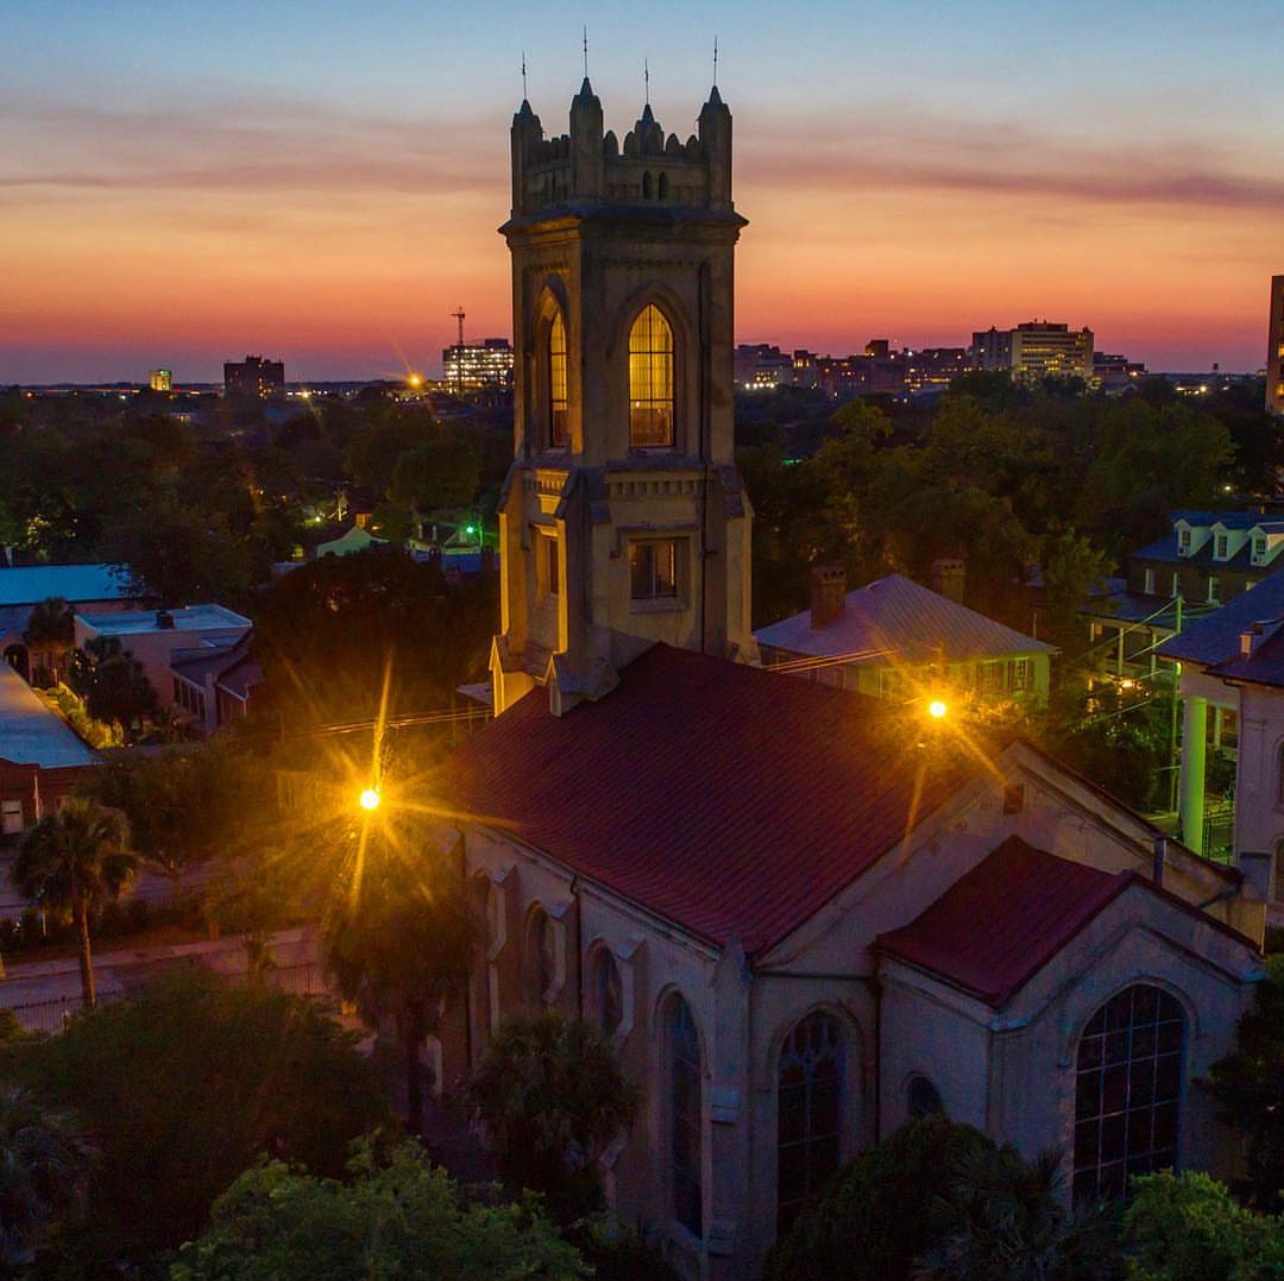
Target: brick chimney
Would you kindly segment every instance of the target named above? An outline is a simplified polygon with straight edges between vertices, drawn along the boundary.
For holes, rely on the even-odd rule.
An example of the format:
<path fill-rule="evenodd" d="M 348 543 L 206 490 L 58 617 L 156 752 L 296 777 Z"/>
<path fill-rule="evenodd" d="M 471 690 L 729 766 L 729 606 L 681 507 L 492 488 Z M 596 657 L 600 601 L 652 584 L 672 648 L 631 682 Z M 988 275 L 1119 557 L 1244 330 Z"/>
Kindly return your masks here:
<path fill-rule="evenodd" d="M 965 591 L 965 561 L 957 558 L 941 558 L 933 561 L 931 565 L 931 580 L 932 590 L 957 603 L 963 604 Z"/>
<path fill-rule="evenodd" d="M 809 576 L 811 600 L 811 628 L 820 628 L 840 617 L 844 614 L 846 589 L 846 572 L 841 566 L 828 565 L 811 568 Z"/>

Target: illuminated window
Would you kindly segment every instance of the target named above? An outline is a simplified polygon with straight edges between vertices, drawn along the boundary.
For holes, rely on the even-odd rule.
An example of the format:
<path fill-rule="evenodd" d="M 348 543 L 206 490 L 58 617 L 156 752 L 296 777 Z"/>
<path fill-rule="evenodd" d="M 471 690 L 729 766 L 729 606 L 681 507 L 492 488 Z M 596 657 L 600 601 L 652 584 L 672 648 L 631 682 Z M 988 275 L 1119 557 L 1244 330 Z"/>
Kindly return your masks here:
<path fill-rule="evenodd" d="M 675 997 L 669 1006 L 667 1024 L 669 1060 L 669 1145 L 672 1212 L 676 1220 L 697 1238 L 702 1237 L 703 1217 L 702 1181 L 702 1088 L 699 1041 L 690 1007 L 681 997 Z"/>
<path fill-rule="evenodd" d="M 655 602 L 676 601 L 679 596 L 680 557 L 678 540 L 634 542 L 630 546 L 631 597 L 634 602 Z"/>
<path fill-rule="evenodd" d="M 535 535 L 536 577 L 537 596 L 541 600 L 560 593 L 560 566 L 559 545 L 557 537 L 538 528 Z"/>
<path fill-rule="evenodd" d="M 672 329 L 657 306 L 647 305 L 632 325 L 629 340 L 630 425 L 631 446 L 639 448 L 671 446 L 674 442 L 674 346 Z"/>
<path fill-rule="evenodd" d="M 1207 585 L 1207 603 L 1217 603 L 1219 599 L 1219 579 L 1214 576 L 1210 576 Z"/>
<path fill-rule="evenodd" d="M 557 311 L 549 327 L 548 346 L 549 406 L 550 444 L 555 447 L 564 447 L 567 443 L 568 392 L 567 375 L 567 335 L 562 313 Z"/>
<path fill-rule="evenodd" d="M 1115 996 L 1099 1009 L 1085 1029 L 1077 1051 L 1073 1191 L 1076 1205 L 1122 1196 L 1132 1176 L 1177 1166 L 1185 1019 L 1176 999 L 1152 985 L 1136 984 Z"/>
<path fill-rule="evenodd" d="M 1180 574 L 1174 571 L 1171 576 L 1170 589 L 1170 597 L 1175 598 L 1182 596 Z"/>
<path fill-rule="evenodd" d="M 1146 595 L 1155 595 L 1155 570 L 1151 568 L 1144 569 L 1144 581 L 1143 590 Z"/>
<path fill-rule="evenodd" d="M 841 1033 L 835 1018 L 816 1013 L 803 1020 L 788 1036 L 780 1055 L 777 1093 L 778 1131 L 777 1231 L 786 1232 L 801 1208 L 838 1167 L 840 1160 L 840 1119 L 844 1077 Z"/>

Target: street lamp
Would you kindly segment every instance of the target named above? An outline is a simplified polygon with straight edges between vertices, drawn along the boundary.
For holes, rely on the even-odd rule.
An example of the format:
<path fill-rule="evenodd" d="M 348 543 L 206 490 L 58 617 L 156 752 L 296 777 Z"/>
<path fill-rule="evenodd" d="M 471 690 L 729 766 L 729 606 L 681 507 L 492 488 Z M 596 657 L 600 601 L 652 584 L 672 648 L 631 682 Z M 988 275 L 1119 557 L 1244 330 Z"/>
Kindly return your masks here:
<path fill-rule="evenodd" d="M 371 812 L 377 809 L 381 802 L 381 797 L 378 789 L 372 787 L 362 791 L 359 800 L 361 807 L 366 811 Z"/>

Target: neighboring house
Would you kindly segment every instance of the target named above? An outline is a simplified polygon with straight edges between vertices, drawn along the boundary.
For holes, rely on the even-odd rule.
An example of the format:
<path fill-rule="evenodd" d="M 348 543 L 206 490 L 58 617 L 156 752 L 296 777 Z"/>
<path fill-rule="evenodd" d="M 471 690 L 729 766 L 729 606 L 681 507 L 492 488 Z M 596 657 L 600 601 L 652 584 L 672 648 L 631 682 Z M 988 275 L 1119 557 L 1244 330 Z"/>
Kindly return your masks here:
<path fill-rule="evenodd" d="M 848 593 L 843 570 L 825 567 L 811 570 L 812 609 L 756 631 L 764 666 L 778 667 L 820 682 L 879 697 L 904 700 L 947 690 L 964 691 L 983 699 L 1009 698 L 1034 703 L 1047 701 L 1050 659 L 1055 647 L 1023 635 L 897 573 Z"/>
<path fill-rule="evenodd" d="M 41 655 L 29 655 L 24 637 L 32 609 L 45 600 L 61 597 L 78 611 L 101 612 L 130 609 L 136 603 L 130 598 L 128 578 L 115 566 L 104 564 L 17 567 L 0 567 L 0 652 L 5 662 L 29 679 L 40 664 Z"/>
<path fill-rule="evenodd" d="M 1195 619 L 1204 616 L 1284 568 L 1284 519 L 1249 512 L 1181 511 L 1173 514 L 1171 532 L 1161 540 L 1129 554 L 1127 580 L 1094 600 L 1080 612 L 1090 621 L 1091 637 L 1108 655 L 1110 668 L 1117 676 L 1152 676 L 1156 670 L 1155 647 Z"/>
<path fill-rule="evenodd" d="M 0 843 L 13 843 L 25 829 L 56 808 L 62 800 L 99 762 L 97 755 L 39 698 L 17 671 L 0 662 Z"/>
<path fill-rule="evenodd" d="M 354 554 L 375 547 L 389 547 L 388 541 L 370 534 L 363 525 L 353 525 L 340 537 L 317 545 L 315 549 L 315 558 L 320 559 L 326 556 L 344 556 Z"/>
<path fill-rule="evenodd" d="M 229 648 L 219 648 L 186 656 L 184 651 L 177 651 L 171 665 L 174 704 L 184 712 L 191 723 L 208 733 L 247 715 L 252 691 L 263 683 L 261 666 L 250 652 L 253 632 L 247 632 Z"/>
<path fill-rule="evenodd" d="M 212 710 L 207 703 L 204 668 L 187 668 L 193 675 L 184 675 L 184 665 L 226 654 L 251 631 L 250 620 L 220 605 L 208 604 L 165 610 L 78 616 L 76 620 L 76 645 L 81 648 L 96 637 L 113 638 L 138 661 L 164 709 L 174 708 L 198 725 L 206 726 Z"/>
<path fill-rule="evenodd" d="M 969 751 L 929 739 L 922 718 L 885 702 L 658 645 L 624 668 L 614 691 L 555 716 L 549 690 L 535 690 L 476 733 L 427 784 L 433 803 L 464 817 L 442 842 L 460 858 L 488 921 L 485 957 L 472 985 L 465 1032 L 443 1046 L 442 1079 L 454 1080 L 476 1065 L 503 1018 L 544 1010 L 592 1018 L 611 1039 L 646 1103 L 629 1137 L 613 1154 L 609 1177 L 616 1211 L 660 1238 L 685 1277 L 756 1278 L 769 1242 L 837 1165 L 929 1106 L 1033 1154 L 1060 1146 L 1077 1198 L 1122 1191 L 1126 1174 L 1171 1165 L 1231 1173 L 1239 1149 L 1196 1082 L 1232 1044 L 1260 967 L 1265 885 L 1169 845 L 1161 885 L 1153 878 L 1157 829 L 1024 742 Z M 1098 1057 L 1106 1026 L 1126 1036 L 1116 1070 L 1146 1075 L 1155 1091 L 1118 1101 Z"/>
<path fill-rule="evenodd" d="M 1272 900 L 1284 910 L 1284 645 L 1284 575 L 1277 574 L 1162 644 L 1157 654 L 1176 665 L 1183 708 L 1180 807 L 1184 843 L 1207 854 L 1207 774 L 1210 749 L 1235 753 L 1234 811 L 1226 816 L 1233 850 L 1258 852 L 1272 860 Z"/>

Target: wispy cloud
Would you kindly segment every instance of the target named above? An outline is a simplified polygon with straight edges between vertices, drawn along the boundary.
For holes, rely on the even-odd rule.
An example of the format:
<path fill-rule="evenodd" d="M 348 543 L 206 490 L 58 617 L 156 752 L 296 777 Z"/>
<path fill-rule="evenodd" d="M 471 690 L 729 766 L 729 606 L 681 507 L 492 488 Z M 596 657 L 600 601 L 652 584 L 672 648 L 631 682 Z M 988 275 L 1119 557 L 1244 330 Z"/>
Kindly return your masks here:
<path fill-rule="evenodd" d="M 765 126 L 741 152 L 740 179 L 832 191 L 882 190 L 966 192 L 1078 202 L 1187 206 L 1277 213 L 1284 204 L 1284 178 L 1275 177 L 1276 168 L 1234 164 L 1242 140 L 1086 137 L 1040 132 L 1016 122 L 932 117 L 890 109 L 856 116 Z"/>

